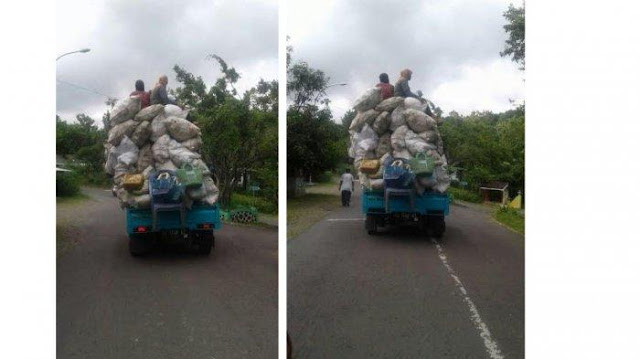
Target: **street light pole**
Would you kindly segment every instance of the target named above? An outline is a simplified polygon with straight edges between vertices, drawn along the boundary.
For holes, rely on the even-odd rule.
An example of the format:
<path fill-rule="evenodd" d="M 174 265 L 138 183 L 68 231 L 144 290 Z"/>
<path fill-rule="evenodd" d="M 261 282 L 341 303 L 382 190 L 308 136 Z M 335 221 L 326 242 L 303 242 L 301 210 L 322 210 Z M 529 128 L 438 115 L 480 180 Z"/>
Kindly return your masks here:
<path fill-rule="evenodd" d="M 86 53 L 90 51 L 90 49 L 88 48 L 84 48 L 86 49 L 83 49 L 66 53 L 61 55 L 57 57 L 56 61 L 57 61 L 61 58 L 67 55 L 75 53 Z"/>
<path fill-rule="evenodd" d="M 330 87 L 337 86 L 345 86 L 348 84 L 346 83 L 335 83 L 333 84 L 327 85 L 325 88 L 325 89 Z"/>

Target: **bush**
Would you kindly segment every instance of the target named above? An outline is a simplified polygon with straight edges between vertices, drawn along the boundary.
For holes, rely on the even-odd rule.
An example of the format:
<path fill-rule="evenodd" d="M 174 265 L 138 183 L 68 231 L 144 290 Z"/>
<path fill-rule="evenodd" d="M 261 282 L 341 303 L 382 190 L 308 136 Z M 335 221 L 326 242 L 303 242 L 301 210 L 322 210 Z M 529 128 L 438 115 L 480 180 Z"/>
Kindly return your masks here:
<path fill-rule="evenodd" d="M 70 197 L 75 195 L 79 193 L 80 189 L 80 177 L 74 172 L 56 172 L 56 197 Z"/>
<path fill-rule="evenodd" d="M 482 203 L 482 197 L 476 192 L 470 191 L 462 188 L 450 187 L 449 192 L 452 198 L 452 199 L 475 203 Z"/>
<path fill-rule="evenodd" d="M 332 171 L 325 171 L 318 175 L 316 181 L 316 182 L 321 183 L 326 183 L 331 182 L 333 178 L 333 174 Z"/>
<path fill-rule="evenodd" d="M 231 209 L 246 206 L 251 206 L 256 207 L 257 210 L 262 213 L 273 214 L 277 213 L 278 207 L 276 202 L 267 200 L 264 197 L 254 196 L 250 194 L 237 193 L 233 193 L 231 197 Z"/>
<path fill-rule="evenodd" d="M 496 220 L 501 223 L 518 232 L 524 235 L 524 227 L 525 217 L 516 209 L 508 207 L 500 207 L 494 214 Z"/>

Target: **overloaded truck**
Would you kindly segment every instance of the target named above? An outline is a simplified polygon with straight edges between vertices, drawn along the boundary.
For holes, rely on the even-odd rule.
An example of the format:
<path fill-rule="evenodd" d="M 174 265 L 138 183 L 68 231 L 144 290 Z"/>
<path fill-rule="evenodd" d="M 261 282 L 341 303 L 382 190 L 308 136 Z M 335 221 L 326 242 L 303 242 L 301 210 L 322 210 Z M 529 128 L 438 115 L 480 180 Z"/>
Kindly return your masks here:
<path fill-rule="evenodd" d="M 208 167 L 202 159 L 199 152 L 202 145 L 201 130 L 188 119 L 188 111 L 174 105 L 164 105 L 158 104 L 142 107 L 140 97 L 131 96 L 118 101 L 111 112 L 108 138 L 105 144 L 105 171 L 113 177 L 115 193 L 126 215 L 126 231 L 129 237 L 129 248 L 132 255 L 146 254 L 159 241 L 184 244 L 204 254 L 209 254 L 214 244 L 214 231 L 221 228 L 219 208 L 217 202 L 219 193 Z"/>
<path fill-rule="evenodd" d="M 449 213 L 449 197 L 447 192 L 450 182 L 443 142 L 438 129 L 438 120 L 426 114 L 428 102 L 423 99 L 396 97 L 383 98 L 379 88 L 373 88 L 368 90 L 355 101 L 354 107 L 356 114 L 349 128 L 351 143 L 349 154 L 357 171 L 363 189 L 362 202 L 362 211 L 365 216 L 365 228 L 369 234 L 375 234 L 379 228 L 395 224 L 415 223 L 432 236 L 438 238 L 442 236 L 445 230 L 445 218 Z"/>

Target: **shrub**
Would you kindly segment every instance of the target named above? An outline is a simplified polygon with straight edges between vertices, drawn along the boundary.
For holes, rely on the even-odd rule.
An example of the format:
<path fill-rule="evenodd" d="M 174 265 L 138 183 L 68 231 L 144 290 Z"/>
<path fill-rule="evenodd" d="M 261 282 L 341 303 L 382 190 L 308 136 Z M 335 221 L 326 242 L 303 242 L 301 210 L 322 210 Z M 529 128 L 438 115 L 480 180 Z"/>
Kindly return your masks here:
<path fill-rule="evenodd" d="M 56 197 L 68 197 L 73 196 L 79 193 L 80 189 L 80 177 L 74 172 L 56 172 Z"/>
<path fill-rule="evenodd" d="M 476 192 L 470 191 L 462 188 L 450 187 L 449 192 L 451 195 L 452 199 L 475 203 L 482 203 L 482 197 Z"/>
<path fill-rule="evenodd" d="M 508 207 L 500 207 L 494 214 L 496 220 L 501 223 L 518 232 L 524 234 L 524 227 L 525 217 L 516 209 Z"/>
<path fill-rule="evenodd" d="M 274 214 L 278 212 L 278 207 L 276 202 L 267 200 L 263 197 L 255 196 L 249 194 L 237 193 L 233 193 L 231 197 L 231 209 L 246 206 L 251 206 L 256 207 L 257 210 L 262 213 Z"/>

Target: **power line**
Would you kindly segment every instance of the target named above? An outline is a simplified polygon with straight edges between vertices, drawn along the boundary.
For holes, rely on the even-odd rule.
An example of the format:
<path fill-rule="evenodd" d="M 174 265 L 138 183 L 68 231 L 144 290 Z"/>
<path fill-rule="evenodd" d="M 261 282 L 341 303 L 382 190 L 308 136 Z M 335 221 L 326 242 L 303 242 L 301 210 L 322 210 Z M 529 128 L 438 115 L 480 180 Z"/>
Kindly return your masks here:
<path fill-rule="evenodd" d="M 104 94 L 94 90 L 78 85 L 65 81 L 58 79 L 57 78 L 57 82 L 71 86 L 88 92 L 102 96 L 107 97 L 105 98 L 110 99 L 114 98 L 114 97 L 107 95 Z"/>

